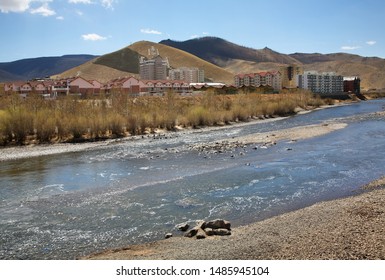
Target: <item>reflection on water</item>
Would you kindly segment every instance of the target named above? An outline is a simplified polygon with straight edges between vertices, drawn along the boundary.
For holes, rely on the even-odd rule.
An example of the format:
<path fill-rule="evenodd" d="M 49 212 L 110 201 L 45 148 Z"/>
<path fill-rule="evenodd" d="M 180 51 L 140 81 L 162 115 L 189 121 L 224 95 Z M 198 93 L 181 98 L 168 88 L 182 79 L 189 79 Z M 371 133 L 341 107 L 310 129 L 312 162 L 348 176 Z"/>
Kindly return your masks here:
<path fill-rule="evenodd" d="M 358 192 L 358 187 L 384 174 L 383 157 L 381 152 L 385 147 L 385 130 L 383 117 L 369 113 L 380 111 L 385 101 L 379 100 L 323 110 L 278 121 L 222 128 L 209 132 L 205 130 L 171 134 L 157 139 L 150 137 L 133 141 L 127 141 L 89 151 L 42 157 L 25 160 L 2 162 L 0 172 L 0 259 L 72 259 L 81 255 L 113 247 L 163 238 L 164 233 L 171 231 L 180 222 L 214 218 L 224 218 L 232 221 L 233 225 L 239 225 L 309 205 L 322 200 L 350 195 Z M 317 123 L 338 118 L 349 124 L 347 128 L 313 139 L 294 142 L 282 141 L 267 149 L 257 149 L 252 145 L 230 149 L 224 152 L 206 153 L 189 148 L 192 143 L 201 143 L 266 131 Z"/>

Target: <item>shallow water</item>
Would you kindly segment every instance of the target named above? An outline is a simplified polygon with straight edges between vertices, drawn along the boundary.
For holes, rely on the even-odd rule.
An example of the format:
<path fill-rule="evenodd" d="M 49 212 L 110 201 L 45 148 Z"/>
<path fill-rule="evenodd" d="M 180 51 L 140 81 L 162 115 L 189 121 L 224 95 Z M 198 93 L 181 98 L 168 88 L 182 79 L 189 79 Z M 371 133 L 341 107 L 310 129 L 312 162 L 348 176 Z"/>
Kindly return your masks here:
<path fill-rule="evenodd" d="M 372 113 L 384 110 L 385 100 L 375 100 L 317 111 L 280 120 L 224 127 L 211 130 L 207 129 L 168 134 L 160 137 L 129 140 L 115 143 L 87 151 L 1 162 L 0 175 L 0 259 L 71 259 L 100 250 L 163 238 L 164 234 L 174 230 L 175 224 L 202 219 L 223 218 L 230 220 L 233 225 L 240 225 L 310 205 L 316 202 L 351 195 L 361 191 L 358 187 L 385 174 L 383 155 L 385 144 L 384 117 Z M 334 120 L 348 123 L 347 128 L 316 138 L 292 142 L 286 140 L 266 149 L 252 145 L 230 149 L 220 153 L 213 151 L 200 152 L 191 148 L 193 144 L 220 140 L 249 134 L 318 123 Z"/>

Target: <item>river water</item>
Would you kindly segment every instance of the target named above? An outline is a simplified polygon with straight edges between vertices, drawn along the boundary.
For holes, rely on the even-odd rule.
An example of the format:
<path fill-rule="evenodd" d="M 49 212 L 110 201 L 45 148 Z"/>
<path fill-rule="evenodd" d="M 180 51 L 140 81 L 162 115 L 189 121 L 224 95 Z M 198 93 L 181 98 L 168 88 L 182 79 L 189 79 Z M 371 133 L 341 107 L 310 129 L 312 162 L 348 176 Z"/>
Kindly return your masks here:
<path fill-rule="evenodd" d="M 234 226 L 241 225 L 307 206 L 317 202 L 356 194 L 362 191 L 361 186 L 385 174 L 384 156 L 385 146 L 385 128 L 383 115 L 374 113 L 384 110 L 385 100 L 373 100 L 315 111 L 310 113 L 272 121 L 266 121 L 209 129 L 194 130 L 169 134 L 119 141 L 85 151 L 0 162 L 0 259 L 72 259 L 101 250 L 161 239 L 168 232 L 175 232 L 175 224 L 203 219 L 223 218 L 231 221 Z M 347 127 L 323 136 L 295 142 L 284 140 L 266 149 L 252 145 L 234 148 L 221 152 L 192 150 L 193 145 L 261 132 L 321 123 L 327 121 L 347 122 Z"/>

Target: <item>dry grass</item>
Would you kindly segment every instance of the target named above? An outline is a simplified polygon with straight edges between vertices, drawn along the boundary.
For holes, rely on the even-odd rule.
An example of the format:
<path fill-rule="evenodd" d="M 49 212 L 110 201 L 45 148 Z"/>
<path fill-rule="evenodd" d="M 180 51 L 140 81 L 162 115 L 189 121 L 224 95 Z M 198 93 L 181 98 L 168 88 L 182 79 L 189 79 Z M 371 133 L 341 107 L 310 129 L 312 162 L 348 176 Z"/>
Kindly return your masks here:
<path fill-rule="evenodd" d="M 37 97 L 24 100 L 15 95 L 4 97 L 0 109 L 0 145 L 38 143 L 50 143 L 88 141 L 152 133 L 159 129 L 173 130 L 178 126 L 193 128 L 228 124 L 232 122 L 247 121 L 253 118 L 263 118 L 277 116 L 293 115 L 298 107 L 305 108 L 323 105 L 324 101 L 306 92 L 278 94 L 245 94 L 225 95 L 217 94 L 213 91 L 209 91 L 198 97 L 181 97 L 171 92 L 162 97 L 131 97 L 116 93 L 107 98 L 93 99 L 79 99 L 68 97 L 56 100 L 43 100 Z"/>

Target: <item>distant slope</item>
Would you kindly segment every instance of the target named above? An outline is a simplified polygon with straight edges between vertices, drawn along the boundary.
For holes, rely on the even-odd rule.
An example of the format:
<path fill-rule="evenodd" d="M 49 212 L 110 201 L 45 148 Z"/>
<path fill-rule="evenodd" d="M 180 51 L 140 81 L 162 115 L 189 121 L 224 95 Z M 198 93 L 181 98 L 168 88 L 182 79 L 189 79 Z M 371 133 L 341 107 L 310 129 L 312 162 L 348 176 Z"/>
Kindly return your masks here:
<path fill-rule="evenodd" d="M 238 45 L 216 37 L 204 37 L 180 42 L 171 40 L 164 40 L 159 43 L 162 44 L 186 51 L 214 64 L 223 67 L 227 66 L 233 60 L 241 60 L 255 62 L 269 62 L 289 64 L 299 63 L 296 59 L 287 55 L 281 54 L 270 49 L 266 48 L 259 50 Z"/>
<path fill-rule="evenodd" d="M 233 74 L 220 67 L 219 67 L 200 58 L 187 52 L 162 44 L 159 44 L 147 41 L 140 41 L 129 46 L 129 48 L 135 51 L 144 56 L 147 56 L 147 52 L 150 47 L 153 46 L 158 49 L 161 56 L 168 59 L 171 67 L 176 68 L 184 66 L 191 67 L 197 67 L 205 71 L 205 77 L 211 80 L 219 82 L 232 83 L 233 81 Z"/>
<path fill-rule="evenodd" d="M 27 80 L 35 78 L 40 78 L 50 76 L 54 74 L 60 73 L 69 69 L 75 67 L 84 63 L 96 57 L 92 55 L 66 55 L 58 57 L 45 57 L 25 59 L 20 60 L 12 62 L 4 63 L 0 63 L 0 81 L 21 80 Z"/>
<path fill-rule="evenodd" d="M 4 70 L 0 69 L 0 82 L 11 81 L 23 80 L 23 77 L 15 74 L 10 73 Z"/>

